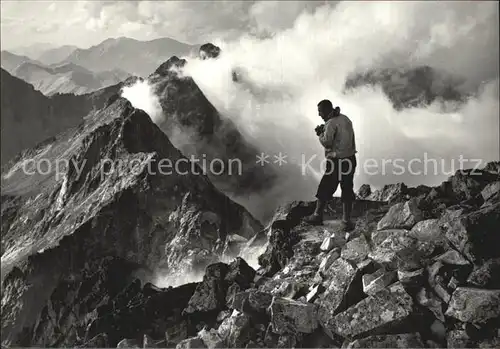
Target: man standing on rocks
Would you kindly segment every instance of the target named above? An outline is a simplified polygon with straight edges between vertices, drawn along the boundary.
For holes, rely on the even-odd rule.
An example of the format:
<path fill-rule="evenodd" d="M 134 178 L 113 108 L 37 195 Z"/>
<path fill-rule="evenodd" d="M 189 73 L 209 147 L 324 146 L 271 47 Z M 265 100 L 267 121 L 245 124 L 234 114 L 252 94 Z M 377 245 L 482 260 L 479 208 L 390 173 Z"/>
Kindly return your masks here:
<path fill-rule="evenodd" d="M 355 195 L 353 189 L 353 179 L 356 167 L 356 155 L 355 137 L 351 120 L 345 115 L 340 113 L 340 107 L 333 108 L 331 101 L 327 100 L 322 100 L 318 105 L 318 113 L 326 123 L 316 128 L 316 133 L 319 137 L 319 140 L 325 149 L 326 165 L 325 173 L 322 178 L 318 188 L 316 196 L 317 200 L 315 210 L 313 214 L 305 218 L 305 221 L 310 224 L 321 225 L 323 222 L 323 212 L 327 203 L 336 191 L 340 182 L 341 192 L 341 198 L 343 205 L 343 215 L 342 226 L 345 231 L 349 231 L 353 229 L 354 225 L 351 220 L 351 215 L 352 205 L 355 199 Z"/>

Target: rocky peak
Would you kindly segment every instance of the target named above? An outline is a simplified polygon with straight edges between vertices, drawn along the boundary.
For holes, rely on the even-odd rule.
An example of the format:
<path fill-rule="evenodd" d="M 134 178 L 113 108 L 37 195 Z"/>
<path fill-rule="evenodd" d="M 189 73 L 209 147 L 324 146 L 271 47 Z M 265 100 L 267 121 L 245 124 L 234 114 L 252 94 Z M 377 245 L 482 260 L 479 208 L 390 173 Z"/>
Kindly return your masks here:
<path fill-rule="evenodd" d="M 207 174 L 213 183 L 224 192 L 238 196 L 259 193 L 269 189 L 274 185 L 278 174 L 270 167 L 263 167 L 256 164 L 255 159 L 260 152 L 257 147 L 247 141 L 231 119 L 223 117 L 209 101 L 196 84 L 192 78 L 182 76 L 176 73 L 169 73 L 172 66 L 183 66 L 185 61 L 174 56 L 158 68 L 156 73 L 148 77 L 148 81 L 154 86 L 156 95 L 159 97 L 164 119 L 159 123 L 159 127 L 172 139 L 177 140 L 180 151 L 188 157 L 192 155 L 198 159 L 206 159 L 208 163 L 215 159 L 222 161 L 223 165 L 213 171 L 220 174 L 215 175 L 209 170 Z M 233 167 L 236 158 L 241 165 Z"/>
<path fill-rule="evenodd" d="M 184 59 L 181 59 L 176 56 L 172 56 L 172 57 L 158 67 L 153 74 L 158 75 L 164 77 L 170 76 L 172 73 L 172 69 L 181 69 L 188 62 Z"/>
<path fill-rule="evenodd" d="M 199 50 L 199 54 L 200 58 L 204 60 L 207 59 L 213 59 L 217 58 L 220 54 L 221 53 L 221 49 L 217 46 L 211 43 L 206 43 L 201 46 Z"/>
<path fill-rule="evenodd" d="M 122 273 L 131 277 L 138 269 L 150 273 L 159 267 L 172 273 L 186 273 L 217 259 L 216 243 L 218 239 L 223 241 L 229 232 L 249 238 L 261 229 L 261 225 L 242 207 L 233 202 L 215 188 L 196 166 L 192 164 L 172 145 L 167 137 L 142 110 L 134 109 L 128 100 L 119 97 L 107 107 L 88 116 L 80 127 L 61 134 L 32 151 L 26 153 L 2 175 L 2 217 L 4 233 L 2 237 L 2 274 L 4 291 L 1 311 L 10 315 L 1 325 L 4 343 L 20 343 L 26 331 L 34 333 L 36 321 L 42 321 L 46 307 L 51 307 L 50 298 L 67 284 L 78 290 L 86 281 L 86 277 L 101 268 L 106 278 L 111 277 L 108 268 L 101 265 L 106 258 L 116 258 L 129 266 Z M 50 163 L 51 172 L 25 174 L 20 163 L 28 160 L 37 163 L 43 161 Z M 57 329 L 48 329 L 44 336 L 31 345 L 46 343 Z M 69 165 L 64 173 L 56 172 L 56 165 L 66 161 Z M 86 321 L 84 312 L 77 320 Z M 171 164 L 165 173 L 165 161 Z M 108 290 L 103 289 L 103 297 L 107 297 Z"/>

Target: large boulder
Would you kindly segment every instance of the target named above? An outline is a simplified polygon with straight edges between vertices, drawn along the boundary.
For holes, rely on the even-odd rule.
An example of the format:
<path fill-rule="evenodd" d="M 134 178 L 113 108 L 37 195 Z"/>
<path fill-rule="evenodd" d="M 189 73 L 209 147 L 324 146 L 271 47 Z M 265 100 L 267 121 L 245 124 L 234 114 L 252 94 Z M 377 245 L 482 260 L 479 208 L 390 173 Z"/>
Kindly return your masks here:
<path fill-rule="evenodd" d="M 251 338 L 251 333 L 250 318 L 247 314 L 241 313 L 235 310 L 230 317 L 226 318 L 217 330 L 219 337 L 223 340 L 227 347 L 234 348 L 244 348 Z"/>
<path fill-rule="evenodd" d="M 265 313 L 267 308 L 271 305 L 273 297 L 270 293 L 264 292 L 259 291 L 255 289 L 251 289 L 236 294 L 230 307 L 232 309 L 252 315 L 262 314 Z"/>
<path fill-rule="evenodd" d="M 500 257 L 500 249 L 496 248 L 500 245 L 500 234 L 498 228 L 500 225 L 500 201 L 498 203 L 486 206 L 476 211 L 471 212 L 467 212 L 460 210 L 451 211 L 441 218 L 441 225 L 445 233 L 445 235 L 452 245 L 468 259 L 475 263 L 480 263 L 488 259 Z"/>
<path fill-rule="evenodd" d="M 442 243 L 446 240 L 444 235 L 440 228 L 438 219 L 427 219 L 429 220 L 424 220 L 417 223 L 410 231 L 409 235 L 421 241 L 426 241 L 431 242 Z"/>
<path fill-rule="evenodd" d="M 375 273 L 363 275 L 362 279 L 363 285 L 363 291 L 368 295 L 372 295 L 384 289 L 394 281 L 397 277 L 397 273 L 394 271 L 386 271 L 383 269 L 378 269 Z"/>
<path fill-rule="evenodd" d="M 231 298 L 238 292 L 249 288 L 255 276 L 255 271 L 242 259 L 238 257 L 229 265 L 222 263 L 217 263 L 209 265 L 206 269 L 203 281 L 199 284 L 190 300 L 188 305 L 184 311 L 186 314 L 203 313 L 209 318 L 215 319 L 217 314 L 222 310 L 226 309 L 226 304 L 232 302 Z M 227 297 L 229 293 L 231 297 Z"/>
<path fill-rule="evenodd" d="M 345 259 L 355 263 L 359 263 L 366 259 L 370 250 L 368 243 L 364 235 L 362 235 L 350 241 L 342 248 L 341 257 Z"/>
<path fill-rule="evenodd" d="M 459 202 L 473 199 L 479 195 L 486 185 L 498 179 L 496 175 L 484 170 L 472 169 L 466 170 L 458 170 L 449 180 L 454 199 Z"/>
<path fill-rule="evenodd" d="M 318 327 L 317 314 L 317 305 L 295 301 L 283 298 L 275 297 L 272 302 L 269 308 L 271 319 L 272 331 L 277 334 L 293 334 L 298 332 L 301 333 L 312 333 Z"/>
<path fill-rule="evenodd" d="M 327 324 L 329 320 L 339 312 L 343 310 L 347 307 L 347 297 L 352 302 L 360 299 L 359 295 L 353 294 L 353 288 L 352 286 L 357 276 L 359 277 L 357 268 L 347 261 L 342 258 L 337 258 L 326 272 L 327 280 L 325 283 L 326 287 L 325 292 L 321 295 L 317 302 L 319 304 L 318 317 L 319 320 L 322 325 Z"/>
<path fill-rule="evenodd" d="M 294 254 L 293 247 L 299 240 L 297 232 L 291 228 L 289 220 L 280 220 L 273 223 L 271 229 L 271 235 L 269 239 L 269 243 L 265 252 L 258 259 L 259 263 L 263 269 L 265 276 L 271 276 L 281 269 L 285 267 Z"/>
<path fill-rule="evenodd" d="M 499 199 L 500 185 L 500 181 L 496 181 L 487 185 L 481 192 L 482 197 L 484 201 L 485 202 L 489 202 L 498 201 Z"/>
<path fill-rule="evenodd" d="M 488 290 L 472 288 L 460 287 L 454 291 L 445 314 L 447 316 L 453 317 L 463 322 L 478 323 L 480 324 L 492 319 L 498 319 L 500 316 L 500 290 Z"/>
<path fill-rule="evenodd" d="M 376 245 L 368 255 L 368 257 L 377 263 L 383 265 L 390 270 L 394 270 L 398 269 L 407 271 L 417 269 L 428 264 L 436 246 L 432 243 L 420 241 L 406 234 L 402 234 L 397 232 L 388 235 L 380 244 Z"/>
<path fill-rule="evenodd" d="M 394 205 L 390 208 L 388 213 L 380 220 L 377 226 L 377 230 L 392 229 L 410 229 L 417 223 L 423 219 L 423 214 L 419 207 L 416 199 L 413 198 L 403 203 L 398 203 Z"/>
<path fill-rule="evenodd" d="M 400 283 L 396 283 L 388 288 L 368 297 L 341 313 L 332 318 L 324 325 L 328 331 L 346 338 L 361 337 L 373 334 L 383 334 L 397 329 L 401 330 L 406 328 L 411 323 L 414 305 L 411 296 L 404 289 Z"/>

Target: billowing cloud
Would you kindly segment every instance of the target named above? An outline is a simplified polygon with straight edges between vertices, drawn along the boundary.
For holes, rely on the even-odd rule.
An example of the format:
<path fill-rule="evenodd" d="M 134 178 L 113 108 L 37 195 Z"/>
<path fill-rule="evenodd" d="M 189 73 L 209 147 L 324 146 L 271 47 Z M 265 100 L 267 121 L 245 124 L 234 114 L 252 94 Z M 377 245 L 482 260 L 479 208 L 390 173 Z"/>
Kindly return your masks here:
<path fill-rule="evenodd" d="M 423 183 L 436 184 L 461 167 L 475 167 L 475 160 L 498 160 L 499 123 L 498 118 L 498 6 L 492 2 L 342 2 L 301 12 L 291 28 L 276 31 L 275 35 L 265 39 L 246 36 L 234 41 L 220 41 L 224 54 L 217 60 L 190 60 L 185 73 L 192 76 L 213 104 L 228 117 L 236 121 L 247 137 L 269 154 L 275 154 L 277 149 L 285 149 L 292 165 L 299 167 L 304 164 L 302 159 L 317 155 L 322 159 L 322 149 L 313 130 L 321 121 L 316 112 L 316 103 L 327 97 L 352 119 L 356 130 L 360 164 L 355 185 L 369 183 L 377 186 L 402 181 L 414 185 Z M 444 106 L 438 103 L 428 106 L 397 111 L 379 88 L 363 87 L 346 94 L 342 90 L 347 77 L 350 73 L 385 67 L 415 67 L 427 65 L 462 77 L 470 86 L 471 98 L 462 105 Z M 240 69 L 243 82 L 235 85 L 231 79 L 234 68 Z M 438 161 L 438 168 L 423 168 L 425 158 Z M 291 190 L 285 195 L 306 198 L 315 193 L 297 193 Z M 405 168 L 402 174 L 394 164 L 395 160 Z M 306 177 L 317 177 L 318 172 L 311 169 Z M 370 162 L 377 167 L 365 168 Z"/>

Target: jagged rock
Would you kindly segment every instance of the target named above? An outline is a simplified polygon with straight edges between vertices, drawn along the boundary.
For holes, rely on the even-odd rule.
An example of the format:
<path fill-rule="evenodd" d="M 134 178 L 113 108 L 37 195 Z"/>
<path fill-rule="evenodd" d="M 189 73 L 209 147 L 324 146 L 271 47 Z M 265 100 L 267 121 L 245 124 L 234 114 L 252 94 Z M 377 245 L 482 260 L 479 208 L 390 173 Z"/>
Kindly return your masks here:
<path fill-rule="evenodd" d="M 223 342 L 218 333 L 217 330 L 213 329 L 208 330 L 204 327 L 198 334 L 198 336 L 203 342 L 206 348 L 213 349 L 219 348 L 223 348 L 225 347 Z"/>
<path fill-rule="evenodd" d="M 389 285 L 395 280 L 397 275 L 395 271 L 390 271 L 388 272 L 382 269 L 378 269 L 375 273 L 363 275 L 362 279 L 363 285 L 363 292 L 368 295 L 372 295 L 384 289 Z"/>
<path fill-rule="evenodd" d="M 419 292 L 417 293 L 416 297 L 416 301 L 421 305 L 429 309 L 435 316 L 439 320 L 443 322 L 445 321 L 443 310 L 442 306 L 443 306 L 442 300 L 437 297 L 434 293 L 430 291 L 425 288 L 421 288 Z"/>
<path fill-rule="evenodd" d="M 397 272 L 398 278 L 401 283 L 406 286 L 415 286 L 421 283 L 424 279 L 424 274 L 425 268 L 421 268 L 416 270 L 410 271 L 406 271 L 398 270 Z"/>
<path fill-rule="evenodd" d="M 229 264 L 229 268 L 227 273 L 224 278 L 226 282 L 231 283 L 236 283 L 243 289 L 249 288 L 255 276 L 255 270 L 247 264 L 245 260 L 239 257 Z"/>
<path fill-rule="evenodd" d="M 252 315 L 256 313 L 263 313 L 271 305 L 273 297 L 271 294 L 253 289 L 238 293 L 237 293 L 234 298 L 231 308 Z"/>
<path fill-rule="evenodd" d="M 217 58 L 220 54 L 221 50 L 218 46 L 214 45 L 211 43 L 206 43 L 201 46 L 199 50 L 199 54 L 200 58 L 204 60 L 204 59 Z"/>
<path fill-rule="evenodd" d="M 267 249 L 258 259 L 259 263 L 263 268 L 265 276 L 272 276 L 280 269 L 284 268 L 293 255 L 293 246 L 300 240 L 295 230 L 290 230 L 289 224 L 285 221 L 275 221 L 273 224 L 272 230 Z"/>
<path fill-rule="evenodd" d="M 192 78 L 176 74 L 175 70 L 169 74 L 152 74 L 147 81 L 150 86 L 154 86 L 154 93 L 158 97 L 162 113 L 165 117 L 157 118 L 158 127 L 169 137 L 177 148 L 187 157 L 193 157 L 198 164 L 203 162 L 207 164 L 206 173 L 211 182 L 220 190 L 240 198 L 246 207 L 250 208 L 253 214 L 263 221 L 270 218 L 269 206 L 281 204 L 279 196 L 274 195 L 271 190 L 278 182 L 281 175 L 276 167 L 264 167 L 255 163 L 256 156 L 262 151 L 244 137 L 233 120 L 223 117 L 211 103 Z M 286 172 L 287 179 L 291 176 L 301 177 L 299 169 Z M 254 200 L 255 195 L 269 203 L 264 205 Z M 245 237 L 251 237 L 234 230 L 226 231 L 236 233 Z M 308 185 L 297 181 L 301 185 Z M 163 63 L 169 68 L 168 63 Z"/>
<path fill-rule="evenodd" d="M 117 348 L 141 348 L 141 345 L 139 345 L 138 341 L 133 339 L 123 339 L 117 344 Z"/>
<path fill-rule="evenodd" d="M 342 346 L 342 348 L 348 348 L 346 349 L 355 348 L 426 348 L 419 333 L 405 333 L 407 334 L 383 335 L 377 335 L 371 336 L 361 339 L 359 339 Z"/>
<path fill-rule="evenodd" d="M 438 219 L 430 219 L 428 220 L 420 221 L 410 230 L 409 235 L 419 240 L 424 241 L 436 242 L 440 242 L 445 240 L 444 234 L 442 232 L 440 228 Z"/>
<path fill-rule="evenodd" d="M 318 319 L 321 324 L 325 324 L 336 314 L 346 308 L 346 300 L 348 297 L 351 302 L 355 302 L 360 297 L 354 294 L 351 286 L 355 280 L 357 273 L 357 269 L 347 261 L 339 257 L 330 267 L 326 273 L 328 277 L 326 285 L 326 290 L 317 302 L 319 304 L 318 315 Z"/>
<path fill-rule="evenodd" d="M 439 261 L 445 264 L 453 265 L 462 266 L 470 265 L 470 262 L 463 257 L 460 253 L 454 250 L 451 250 L 447 251 L 443 254 L 434 258 L 435 261 Z"/>
<path fill-rule="evenodd" d="M 373 333 L 382 333 L 388 330 L 393 330 L 397 326 L 405 327 L 411 319 L 413 308 L 413 303 L 412 299 L 406 292 L 400 283 L 396 283 L 372 296 L 369 296 L 345 311 L 328 320 L 323 326 L 329 331 L 345 338 L 349 338 L 367 336 Z"/>
<path fill-rule="evenodd" d="M 329 252 L 335 245 L 334 240 L 331 236 L 327 236 L 323 241 L 320 247 L 320 250 L 324 252 Z"/>
<path fill-rule="evenodd" d="M 314 303 L 315 300 L 319 297 L 321 293 L 325 291 L 325 288 L 320 284 L 319 284 L 312 287 L 309 292 L 306 296 L 306 302 Z"/>
<path fill-rule="evenodd" d="M 489 161 L 483 169 L 485 171 L 487 171 L 491 173 L 500 174 L 500 161 L 491 161 L 490 163 Z"/>
<path fill-rule="evenodd" d="M 363 184 L 359 189 L 357 194 L 358 198 L 363 199 L 367 199 L 370 195 L 372 193 L 371 188 L 372 187 L 368 184 Z"/>
<path fill-rule="evenodd" d="M 497 198 L 500 191 L 500 181 L 496 181 L 487 185 L 481 192 L 482 197 L 485 202 L 492 200 L 494 197 Z"/>
<path fill-rule="evenodd" d="M 493 289 L 500 289 L 500 257 L 495 259 L 491 259 L 487 261 L 482 265 L 477 267 L 469 276 L 467 282 L 475 286 L 480 288 Z"/>
<path fill-rule="evenodd" d="M 340 256 L 340 250 L 341 249 L 337 248 L 329 252 L 321 261 L 318 271 L 319 273 L 324 275 L 325 272 L 329 269 L 333 262 L 339 258 Z"/>
<path fill-rule="evenodd" d="M 427 269 L 429 274 L 428 278 L 429 284 L 436 293 L 446 304 L 450 301 L 451 297 L 450 293 L 446 288 L 446 284 L 438 274 L 443 265 L 439 262 L 437 262 Z"/>
<path fill-rule="evenodd" d="M 413 270 L 425 266 L 435 247 L 432 243 L 421 241 L 406 235 L 396 233 L 390 235 L 373 249 L 368 255 L 368 257 L 377 263 L 384 265 L 390 270 Z"/>
<path fill-rule="evenodd" d="M 399 203 L 394 205 L 390 208 L 388 213 L 380 220 L 377 226 L 377 230 L 392 229 L 410 229 L 417 223 L 423 219 L 422 211 L 418 208 L 416 200 L 413 198 L 403 203 Z"/>
<path fill-rule="evenodd" d="M 371 193 L 366 199 L 375 201 L 392 202 L 404 198 L 406 194 L 408 187 L 403 183 L 398 183 L 396 184 L 386 185 L 381 189 Z"/>
<path fill-rule="evenodd" d="M 255 275 L 255 271 L 242 259 L 238 257 L 229 265 L 222 263 L 218 263 L 212 264 L 207 267 L 203 280 L 197 287 L 184 312 L 190 314 L 197 312 L 206 314 L 208 318 L 215 318 L 216 314 L 211 313 L 218 313 L 226 307 L 226 304 L 231 304 L 235 294 L 250 287 Z"/>
<path fill-rule="evenodd" d="M 222 310 L 217 316 L 216 320 L 218 323 L 223 321 L 230 316 L 232 312 L 229 310 Z"/>
<path fill-rule="evenodd" d="M 250 319 L 248 315 L 239 312 L 235 310 L 229 318 L 225 319 L 218 329 L 218 334 L 220 337 L 228 347 L 237 348 L 243 348 L 247 343 L 250 339 Z"/>
<path fill-rule="evenodd" d="M 496 247 L 500 245 L 500 234 L 497 232 L 500 225 L 500 201 L 499 203 L 487 206 L 473 212 L 466 213 L 462 210 L 455 211 L 454 213 L 449 213 L 441 223 L 447 238 L 456 249 L 463 254 L 466 258 L 475 263 L 492 258 L 496 258 L 500 257 L 500 250 Z"/>
<path fill-rule="evenodd" d="M 106 333 L 109 339 L 110 344 L 114 346 L 123 337 L 131 338 L 140 343 L 144 341 L 144 335 L 154 338 L 162 338 L 165 332 L 171 333 L 171 339 L 175 342 L 185 338 L 187 334 L 187 319 L 182 316 L 182 310 L 187 304 L 197 284 L 187 284 L 175 289 L 161 289 L 153 293 L 151 289 L 141 288 L 140 283 L 135 282 L 125 289 L 109 302 L 97 308 L 97 317 L 87 329 L 86 337 L 92 336 L 96 333 Z M 89 284 L 84 287 L 90 287 L 93 285 Z"/>
<path fill-rule="evenodd" d="M 227 289 L 228 287 L 224 280 L 229 268 L 226 264 L 222 263 L 208 265 L 202 282 L 198 285 L 185 310 L 186 313 L 219 311 L 224 308 Z"/>
<path fill-rule="evenodd" d="M 181 341 L 177 344 L 175 348 L 177 349 L 181 349 L 200 348 L 207 348 L 201 338 L 197 337 L 193 337 Z"/>
<path fill-rule="evenodd" d="M 405 229 L 389 229 L 387 230 L 382 230 L 373 232 L 371 239 L 372 244 L 376 247 L 386 240 L 388 238 L 394 236 L 405 236 L 409 235 L 409 231 Z"/>
<path fill-rule="evenodd" d="M 361 262 L 366 259 L 370 250 L 368 244 L 363 234 L 361 236 L 350 241 L 342 248 L 341 257 L 352 262 L 357 263 Z"/>
<path fill-rule="evenodd" d="M 455 200 L 459 202 L 472 199 L 479 195 L 486 185 L 498 179 L 495 175 L 483 170 L 476 170 L 473 169 L 469 170 L 457 170 L 455 174 L 448 179 L 451 183 L 451 188 Z"/>
<path fill-rule="evenodd" d="M 167 60 L 167 61 L 163 63 L 155 70 L 154 74 L 164 77 L 169 77 L 173 74 L 175 74 L 175 69 L 179 69 L 183 67 L 188 63 L 185 59 L 181 59 L 176 56 L 172 56 L 172 57 Z"/>
<path fill-rule="evenodd" d="M 469 348 L 476 347 L 476 341 L 472 340 L 467 334 L 465 330 L 453 330 L 447 333 L 447 340 L 446 340 L 448 349 L 449 348 Z"/>
<path fill-rule="evenodd" d="M 471 264 L 444 264 L 439 260 L 427 268 L 428 274 L 428 283 L 437 295 L 447 303 L 449 302 L 452 292 L 457 286 L 465 284 L 465 282 L 472 269 Z"/>
<path fill-rule="evenodd" d="M 500 315 L 500 290 L 487 290 L 471 288 L 459 287 L 454 291 L 447 309 L 445 315 L 453 317 L 464 322 L 479 323 L 483 323 L 491 319 L 497 319 Z"/>
<path fill-rule="evenodd" d="M 303 303 L 287 299 L 276 297 L 275 296 L 269 308 L 271 317 L 272 331 L 277 334 L 293 334 L 298 332 L 303 333 L 311 333 L 318 327 L 317 314 L 317 306 L 309 303 Z"/>
<path fill-rule="evenodd" d="M 249 240 L 237 234 L 231 234 L 227 236 L 225 241 L 222 255 L 226 257 L 232 258 L 236 258 L 244 249 L 248 244 Z"/>

